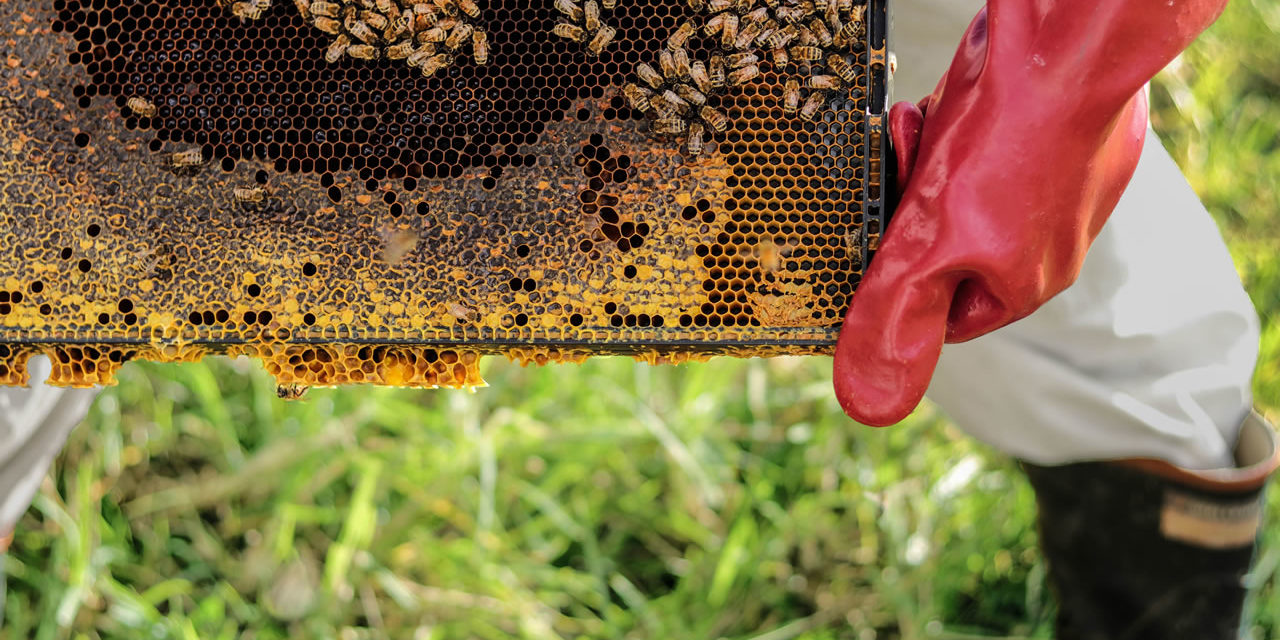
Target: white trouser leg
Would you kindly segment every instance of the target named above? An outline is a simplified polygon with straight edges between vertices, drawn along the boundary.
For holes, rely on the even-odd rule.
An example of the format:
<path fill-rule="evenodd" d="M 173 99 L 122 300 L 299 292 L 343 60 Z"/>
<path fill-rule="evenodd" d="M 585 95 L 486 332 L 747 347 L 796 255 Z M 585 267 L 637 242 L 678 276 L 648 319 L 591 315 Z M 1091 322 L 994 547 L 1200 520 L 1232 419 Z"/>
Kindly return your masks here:
<path fill-rule="evenodd" d="M 968 433 L 1012 455 L 1040 464 L 1131 457 L 1156 457 L 1184 467 L 1200 469 L 1229 466 L 1238 428 L 1251 405 L 1250 384 L 1258 353 L 1259 328 L 1256 313 L 1243 288 L 1217 228 L 1154 133 L 1150 131 L 1134 178 L 1091 250 L 1077 282 L 1027 318 L 969 343 L 946 345 L 928 395 Z"/>
<path fill-rule="evenodd" d="M 50 373 L 50 362 L 44 357 L 33 357 L 27 365 L 32 381 L 29 387 L 0 387 L 0 535 L 7 534 L 26 510 L 54 458 L 63 445 L 68 434 L 83 419 L 100 388 L 72 389 L 47 386 L 44 382 Z"/>

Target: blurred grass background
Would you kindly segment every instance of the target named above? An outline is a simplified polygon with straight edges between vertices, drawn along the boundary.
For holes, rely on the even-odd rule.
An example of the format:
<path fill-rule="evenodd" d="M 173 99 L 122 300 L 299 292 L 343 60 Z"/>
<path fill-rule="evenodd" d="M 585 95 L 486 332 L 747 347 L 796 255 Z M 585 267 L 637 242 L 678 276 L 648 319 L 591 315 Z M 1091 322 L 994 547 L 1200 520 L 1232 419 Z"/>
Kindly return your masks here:
<path fill-rule="evenodd" d="M 303 402 L 278 402 L 271 380 L 256 363 L 218 359 L 185 366 L 129 364 L 70 440 L 3 561 L 8 581 L 1 638 L 543 638 L 808 639 L 1050 637 L 1052 611 L 1035 542 L 1033 496 L 1011 460 L 963 436 L 928 404 L 897 428 L 878 430 L 850 424 L 831 396 L 828 358 L 788 359 L 655 367 L 614 359 L 528 370 L 492 359 L 484 367 L 491 386 L 476 393 L 368 388 L 313 390 Z M 1220 223 L 1264 322 L 1263 355 L 1255 385 L 1261 406 L 1280 409 L 1280 152 L 1280 1 L 1234 0 L 1223 19 L 1155 83 L 1153 120 L 1169 148 Z M 1252 638 L 1280 638 L 1280 491 L 1272 491 L 1267 543 L 1253 578 Z"/>

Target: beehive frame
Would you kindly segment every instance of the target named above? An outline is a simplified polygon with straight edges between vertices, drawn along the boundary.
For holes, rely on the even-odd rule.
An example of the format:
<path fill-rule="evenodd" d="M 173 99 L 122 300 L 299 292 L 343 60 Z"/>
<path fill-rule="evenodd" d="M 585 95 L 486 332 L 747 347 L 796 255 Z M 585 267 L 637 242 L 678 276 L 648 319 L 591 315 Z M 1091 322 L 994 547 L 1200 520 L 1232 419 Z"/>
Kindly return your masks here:
<path fill-rule="evenodd" d="M 573 22 L 550 1 L 479 3 L 474 23 L 487 34 L 486 64 L 460 54 L 430 74 L 401 60 L 324 59 L 333 37 L 318 29 L 287 0 L 264 3 L 263 16 L 246 20 L 216 0 L 48 0 L 0 4 L 7 92 L 0 109 L 0 182 L 0 384 L 26 384 L 26 359 L 42 352 L 54 361 L 52 384 L 110 384 L 114 371 L 128 359 L 195 360 L 210 352 L 259 356 L 284 388 L 363 382 L 418 386 L 480 384 L 476 361 L 487 353 L 535 363 L 613 352 L 661 363 L 708 356 L 827 352 L 885 221 L 886 8 L 882 0 L 846 2 L 864 21 L 855 41 L 818 45 L 817 60 L 781 60 L 763 46 L 736 48 L 707 25 L 726 5 L 692 0 L 621 1 L 598 18 L 618 32 L 596 56 L 588 43 L 556 36 L 555 25 Z M 721 134 L 694 104 L 686 120 L 706 128 L 702 150 L 689 149 L 689 132 L 663 134 L 668 118 L 629 101 L 623 86 L 641 86 L 639 63 L 660 69 L 672 35 L 687 21 L 697 28 L 683 48 L 707 69 L 716 55 L 753 54 L 759 75 L 706 93 L 707 106 L 727 118 Z M 797 5 L 817 17 L 828 3 L 741 0 L 728 6 L 739 15 Z M 834 76 L 835 54 L 857 75 L 834 90 L 809 78 Z M 821 107 L 797 114 L 789 80 L 805 88 L 800 103 L 820 92 Z M 679 84 L 665 79 L 654 96 Z"/>

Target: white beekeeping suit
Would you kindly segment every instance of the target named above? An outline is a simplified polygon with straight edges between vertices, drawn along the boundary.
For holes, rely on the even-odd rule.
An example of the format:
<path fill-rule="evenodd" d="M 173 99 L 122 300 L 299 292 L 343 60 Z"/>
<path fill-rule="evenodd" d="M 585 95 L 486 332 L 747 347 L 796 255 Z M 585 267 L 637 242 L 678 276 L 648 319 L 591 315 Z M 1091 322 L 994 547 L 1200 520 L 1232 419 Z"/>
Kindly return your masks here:
<path fill-rule="evenodd" d="M 85 416 L 98 389 L 66 389 L 43 384 L 50 374 L 50 362 L 42 356 L 30 359 L 28 369 L 32 382 L 31 387 L 0 387 L 0 538 L 9 533 L 30 503 L 51 462 L 61 448 L 68 434 Z"/>

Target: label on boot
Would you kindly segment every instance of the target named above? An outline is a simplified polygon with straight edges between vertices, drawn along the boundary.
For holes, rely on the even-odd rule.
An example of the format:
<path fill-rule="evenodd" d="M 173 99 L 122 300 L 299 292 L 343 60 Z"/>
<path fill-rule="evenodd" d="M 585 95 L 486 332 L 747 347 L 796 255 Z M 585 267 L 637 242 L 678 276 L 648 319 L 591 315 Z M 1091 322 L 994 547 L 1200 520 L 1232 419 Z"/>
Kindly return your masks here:
<path fill-rule="evenodd" d="M 1212 500 L 1172 490 L 1166 490 L 1160 525 L 1161 532 L 1166 538 L 1207 548 L 1220 549 L 1249 546 L 1254 543 L 1261 521 L 1261 500 L 1256 496 L 1245 501 Z"/>

